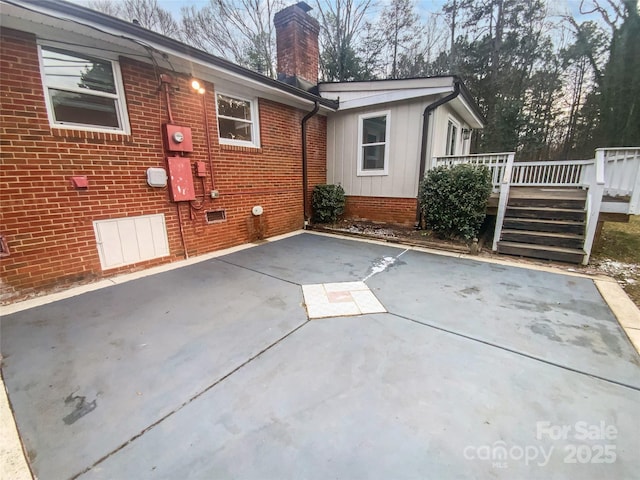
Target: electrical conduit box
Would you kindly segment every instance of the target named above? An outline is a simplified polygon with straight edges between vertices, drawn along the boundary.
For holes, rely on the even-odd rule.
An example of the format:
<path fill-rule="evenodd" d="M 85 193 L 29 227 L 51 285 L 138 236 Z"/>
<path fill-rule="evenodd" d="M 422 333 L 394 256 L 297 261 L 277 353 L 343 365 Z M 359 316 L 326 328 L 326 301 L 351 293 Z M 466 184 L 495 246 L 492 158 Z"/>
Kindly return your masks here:
<path fill-rule="evenodd" d="M 181 152 L 186 153 L 193 152 L 193 145 L 191 132 L 191 128 L 172 124 L 163 124 L 163 134 L 167 151 L 173 152 Z"/>
<path fill-rule="evenodd" d="M 196 168 L 196 176 L 199 177 L 206 177 L 206 165 L 204 161 L 197 161 L 195 162 Z"/>
<path fill-rule="evenodd" d="M 149 186 L 154 187 L 165 187 L 167 184 L 167 176 L 166 172 L 164 168 L 151 167 L 147 169 L 147 182 Z"/>
<path fill-rule="evenodd" d="M 168 157 L 167 159 L 169 174 L 169 188 L 171 200 L 175 202 L 195 200 L 195 194 L 191 164 L 189 158 L 181 157 Z"/>

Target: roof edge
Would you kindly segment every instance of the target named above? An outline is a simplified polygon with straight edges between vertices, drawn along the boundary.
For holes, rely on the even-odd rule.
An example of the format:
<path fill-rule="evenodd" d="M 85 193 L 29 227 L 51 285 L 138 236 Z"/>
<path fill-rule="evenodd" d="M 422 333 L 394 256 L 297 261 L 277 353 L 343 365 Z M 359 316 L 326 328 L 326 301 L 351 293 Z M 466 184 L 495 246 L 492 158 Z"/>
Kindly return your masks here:
<path fill-rule="evenodd" d="M 45 15 L 48 15 L 42 9 L 61 14 L 61 18 L 72 17 L 89 22 L 97 23 L 122 33 L 123 38 L 131 35 L 133 41 L 137 40 L 151 42 L 163 47 L 173 50 L 216 67 L 227 70 L 263 84 L 312 102 L 316 102 L 333 110 L 337 110 L 339 102 L 321 97 L 240 66 L 230 61 L 203 51 L 179 41 L 118 18 L 110 16 L 64 0 L 1 0 L 4 3 Z"/>
<path fill-rule="evenodd" d="M 460 92 L 462 96 L 473 112 L 480 120 L 484 127 L 488 123 L 484 115 L 480 110 L 475 99 L 464 83 L 462 79 L 457 75 L 453 75 L 454 81 L 460 85 Z"/>

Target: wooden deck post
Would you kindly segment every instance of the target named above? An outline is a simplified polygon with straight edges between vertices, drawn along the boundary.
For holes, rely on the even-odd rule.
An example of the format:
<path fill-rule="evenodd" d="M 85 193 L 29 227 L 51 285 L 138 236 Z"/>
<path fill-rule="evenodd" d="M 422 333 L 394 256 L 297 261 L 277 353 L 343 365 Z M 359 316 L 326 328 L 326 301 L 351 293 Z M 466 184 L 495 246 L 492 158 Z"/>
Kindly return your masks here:
<path fill-rule="evenodd" d="M 507 206 L 508 202 L 513 165 L 515 153 L 509 153 L 508 156 L 500 186 L 500 194 L 497 213 L 492 249 L 493 251 L 497 251 L 498 243 L 500 239 Z"/>
<path fill-rule="evenodd" d="M 592 177 L 589 180 L 587 203 L 587 225 L 585 235 L 583 265 L 587 265 L 589 261 L 592 248 L 597 228 L 600 211 L 605 185 L 605 175 L 604 171 L 605 161 L 605 154 L 602 149 L 596 150 L 595 165 L 595 170 Z"/>

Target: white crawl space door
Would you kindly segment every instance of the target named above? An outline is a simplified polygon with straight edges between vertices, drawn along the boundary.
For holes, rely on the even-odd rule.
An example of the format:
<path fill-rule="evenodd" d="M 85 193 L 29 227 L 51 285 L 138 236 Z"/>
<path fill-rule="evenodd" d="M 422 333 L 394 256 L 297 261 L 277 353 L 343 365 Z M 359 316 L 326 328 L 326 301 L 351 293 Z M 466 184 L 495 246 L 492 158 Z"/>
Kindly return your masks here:
<path fill-rule="evenodd" d="M 164 214 L 149 215 L 103 220 L 93 222 L 101 265 L 103 270 L 131 264 L 142 261 L 169 255 L 169 248 Z"/>

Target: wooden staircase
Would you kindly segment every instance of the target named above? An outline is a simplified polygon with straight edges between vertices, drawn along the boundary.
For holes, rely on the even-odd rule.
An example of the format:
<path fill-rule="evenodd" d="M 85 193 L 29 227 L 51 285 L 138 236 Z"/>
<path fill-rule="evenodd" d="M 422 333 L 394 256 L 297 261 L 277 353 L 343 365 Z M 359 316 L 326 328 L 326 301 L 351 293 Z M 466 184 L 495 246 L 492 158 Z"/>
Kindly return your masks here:
<path fill-rule="evenodd" d="M 584 253 L 587 191 L 582 189 L 555 187 L 538 188 L 534 187 L 511 187 L 500 238 L 497 247 L 499 253 L 579 264 L 583 261 Z"/>

